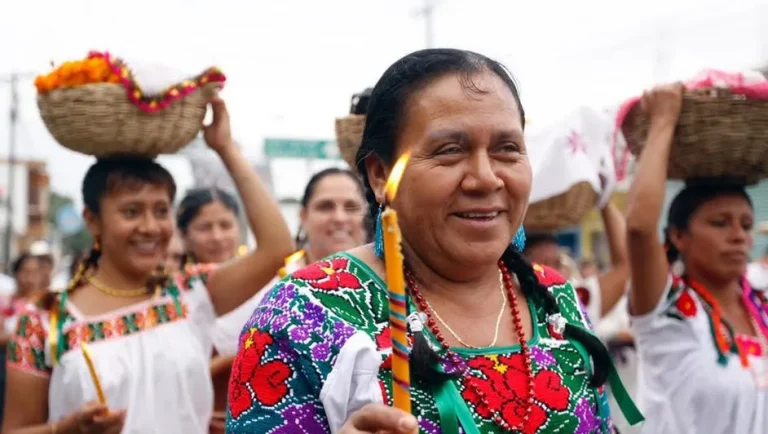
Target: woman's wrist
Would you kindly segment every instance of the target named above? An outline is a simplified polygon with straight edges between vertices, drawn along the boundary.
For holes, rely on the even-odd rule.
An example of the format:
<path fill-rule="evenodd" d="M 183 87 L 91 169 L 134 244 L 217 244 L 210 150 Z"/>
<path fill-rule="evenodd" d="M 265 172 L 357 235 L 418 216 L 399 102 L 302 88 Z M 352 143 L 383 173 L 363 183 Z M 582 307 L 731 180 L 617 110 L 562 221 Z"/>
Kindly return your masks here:
<path fill-rule="evenodd" d="M 65 418 L 57 421 L 52 424 L 51 432 L 54 434 L 80 434 L 79 426 L 77 422 L 76 414 L 71 414 Z"/>

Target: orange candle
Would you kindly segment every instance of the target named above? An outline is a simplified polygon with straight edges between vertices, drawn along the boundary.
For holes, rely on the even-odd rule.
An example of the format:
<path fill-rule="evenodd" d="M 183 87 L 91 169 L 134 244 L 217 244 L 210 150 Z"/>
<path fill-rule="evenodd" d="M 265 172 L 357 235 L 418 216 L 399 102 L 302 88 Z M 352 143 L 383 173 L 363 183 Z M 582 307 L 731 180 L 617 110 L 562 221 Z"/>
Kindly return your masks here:
<path fill-rule="evenodd" d="M 401 247 L 401 234 L 398 224 L 396 211 L 389 206 L 381 215 L 386 272 L 386 281 L 388 288 L 390 328 L 393 354 L 392 359 L 392 379 L 393 401 L 394 407 L 410 413 L 411 409 L 410 392 L 409 348 L 407 334 L 407 301 L 403 268 L 403 257 Z M 404 172 L 410 153 L 406 153 L 398 159 L 391 172 L 385 187 L 387 200 L 390 205 L 394 201 L 398 186 Z"/>
<path fill-rule="evenodd" d="M 101 404 L 106 405 L 107 401 L 94 365 L 90 351 L 86 343 L 82 341 L 81 345 L 81 349 L 88 368 L 98 395 L 99 401 Z"/>

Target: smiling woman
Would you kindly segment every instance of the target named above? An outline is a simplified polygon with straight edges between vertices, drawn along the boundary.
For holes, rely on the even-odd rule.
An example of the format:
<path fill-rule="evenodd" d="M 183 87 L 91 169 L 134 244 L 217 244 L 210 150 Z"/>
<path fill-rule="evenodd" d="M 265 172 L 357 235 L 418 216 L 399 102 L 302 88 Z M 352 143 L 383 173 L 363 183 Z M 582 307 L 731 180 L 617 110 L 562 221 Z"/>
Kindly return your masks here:
<path fill-rule="evenodd" d="M 554 432 L 603 433 L 612 430 L 603 384 L 608 377 L 616 389 L 621 389 L 606 350 L 589 331 L 572 287 L 554 270 L 529 264 L 512 241 L 521 225 L 528 203 L 532 176 L 523 133 L 524 113 L 515 82 L 501 64 L 479 54 L 458 49 L 420 50 L 397 61 L 382 76 L 372 91 L 362 142 L 356 158 L 372 214 L 379 215 L 384 204 L 396 209 L 402 236 L 410 331 L 412 416 L 386 406 L 392 404 L 392 345 L 384 261 L 378 248 L 382 231 L 377 229 L 377 242 L 332 256 L 292 274 L 269 293 L 246 325 L 230 382 L 228 433 L 294 432 L 333 433 L 440 433 Z M 410 159 L 400 182 L 397 197 L 389 204 L 384 187 L 398 158 L 410 151 Z M 623 408 L 635 411 L 630 400 Z"/>
<path fill-rule="evenodd" d="M 17 332 L 8 346 L 8 375 L 4 433 L 77 433 L 82 432 L 207 433 L 214 402 L 209 368 L 215 317 L 239 306 L 273 278 L 284 257 L 293 250 L 289 232 L 275 202 L 231 139 L 226 108 L 221 98 L 211 100 L 214 122 L 204 130 L 207 144 L 218 153 L 231 174 L 245 202 L 254 204 L 247 213 L 260 248 L 238 260 L 220 266 L 207 264 L 188 266 L 181 273 L 166 274 L 164 267 L 174 229 L 171 209 L 177 186 L 167 170 L 147 157 L 121 156 L 99 159 L 86 173 L 82 186 L 86 222 L 96 242 L 65 291 L 49 294 L 42 303 L 27 305 L 19 318 Z M 84 360 L 81 344 L 88 344 L 105 399 L 98 402 L 93 379 Z"/>

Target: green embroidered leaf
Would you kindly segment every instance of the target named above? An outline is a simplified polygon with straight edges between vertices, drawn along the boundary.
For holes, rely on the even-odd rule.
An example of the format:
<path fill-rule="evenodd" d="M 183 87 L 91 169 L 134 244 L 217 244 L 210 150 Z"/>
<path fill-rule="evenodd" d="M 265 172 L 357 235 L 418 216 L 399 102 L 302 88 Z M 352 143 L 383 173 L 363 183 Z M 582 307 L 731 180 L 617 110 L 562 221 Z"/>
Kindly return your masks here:
<path fill-rule="evenodd" d="M 577 417 L 568 412 L 563 412 L 559 413 L 550 413 L 547 421 L 544 426 L 540 427 L 538 432 L 547 433 L 575 433 L 578 426 L 578 421 Z"/>
<path fill-rule="evenodd" d="M 373 312 L 373 317 L 375 322 L 382 322 L 387 320 L 388 314 L 388 299 L 386 291 L 378 287 L 372 280 L 367 286 L 366 292 L 370 298 L 371 308 Z"/>
<path fill-rule="evenodd" d="M 567 374 L 572 374 L 584 371 L 583 361 L 578 351 L 569 344 L 567 345 L 563 345 L 557 348 L 552 348 L 552 353 L 557 361 L 558 365 L 562 367 L 563 372 Z M 564 377 L 571 377 L 574 375 L 567 375 Z"/>
<path fill-rule="evenodd" d="M 313 295 L 320 301 L 322 305 L 330 309 L 333 313 L 342 319 L 356 326 L 366 329 L 370 327 L 367 320 L 369 315 L 365 314 L 363 310 L 360 309 L 359 305 L 346 294 L 342 292 L 313 291 Z"/>

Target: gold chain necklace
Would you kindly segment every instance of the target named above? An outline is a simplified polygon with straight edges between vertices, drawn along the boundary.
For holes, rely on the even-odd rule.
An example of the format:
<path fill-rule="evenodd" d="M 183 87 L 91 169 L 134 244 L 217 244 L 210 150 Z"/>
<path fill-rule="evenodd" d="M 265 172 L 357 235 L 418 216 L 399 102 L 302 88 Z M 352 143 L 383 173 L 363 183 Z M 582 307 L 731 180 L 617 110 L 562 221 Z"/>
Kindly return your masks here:
<path fill-rule="evenodd" d="M 500 271 L 499 276 L 499 286 L 503 301 L 501 308 L 496 320 L 494 337 L 492 342 L 486 347 L 492 347 L 496 346 L 499 337 L 501 321 L 508 302 L 505 292 L 505 288 L 503 282 L 503 276 Z M 467 343 L 448 325 L 446 321 L 442 319 L 438 313 L 425 298 L 424 300 L 429 308 L 432 312 L 437 320 L 444 325 L 447 331 L 464 347 L 472 349 L 481 349 L 485 347 L 474 346 Z"/>
<path fill-rule="evenodd" d="M 136 297 L 147 294 L 150 291 L 145 287 L 129 290 L 119 290 L 113 289 L 107 286 L 91 275 L 88 276 L 86 276 L 86 280 L 94 287 L 100 291 L 108 295 L 116 297 Z"/>

